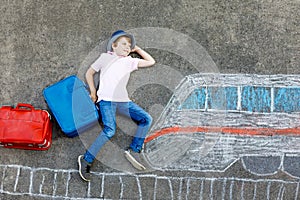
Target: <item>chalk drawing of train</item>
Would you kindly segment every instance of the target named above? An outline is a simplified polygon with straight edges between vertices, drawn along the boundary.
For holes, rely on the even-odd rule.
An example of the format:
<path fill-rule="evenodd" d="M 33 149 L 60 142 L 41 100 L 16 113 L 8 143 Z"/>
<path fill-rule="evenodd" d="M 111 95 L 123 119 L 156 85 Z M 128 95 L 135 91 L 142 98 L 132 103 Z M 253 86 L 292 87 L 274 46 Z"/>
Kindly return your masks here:
<path fill-rule="evenodd" d="M 272 75 L 238 74 L 195 74 L 185 77 L 177 87 L 168 104 L 157 121 L 153 126 L 145 142 L 145 155 L 150 164 L 156 169 L 206 171 L 225 171 L 240 158 L 245 169 L 257 175 L 267 175 L 274 174 L 281 170 L 293 177 L 300 177 L 300 75 Z"/>

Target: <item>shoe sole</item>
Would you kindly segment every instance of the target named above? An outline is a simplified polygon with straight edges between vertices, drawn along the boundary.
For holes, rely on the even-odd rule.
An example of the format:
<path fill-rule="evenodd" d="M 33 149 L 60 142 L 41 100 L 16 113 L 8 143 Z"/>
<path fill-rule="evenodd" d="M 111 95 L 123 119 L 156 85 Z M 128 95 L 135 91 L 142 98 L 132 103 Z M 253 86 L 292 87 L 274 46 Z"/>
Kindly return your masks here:
<path fill-rule="evenodd" d="M 132 156 L 129 152 L 125 151 L 125 156 L 128 161 L 137 169 L 143 171 L 141 170 L 146 170 L 146 167 L 144 166 L 140 163 L 133 157 Z"/>
<path fill-rule="evenodd" d="M 83 158 L 82 154 L 81 156 L 78 157 L 79 173 L 80 177 L 85 181 L 88 182 L 91 180 L 86 179 L 81 172 L 81 166 L 82 168 L 81 163 L 81 158 Z"/>

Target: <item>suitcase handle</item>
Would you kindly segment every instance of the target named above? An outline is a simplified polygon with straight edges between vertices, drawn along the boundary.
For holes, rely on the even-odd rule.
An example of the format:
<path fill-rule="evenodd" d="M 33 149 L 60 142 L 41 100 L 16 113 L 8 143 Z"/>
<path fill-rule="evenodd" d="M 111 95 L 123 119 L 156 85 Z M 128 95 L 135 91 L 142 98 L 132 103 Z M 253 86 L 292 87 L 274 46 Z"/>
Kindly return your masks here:
<path fill-rule="evenodd" d="M 16 109 L 19 110 L 34 110 L 34 108 L 31 104 L 19 103 L 18 105 L 17 103 Z M 24 109 L 21 109 L 22 108 Z"/>
<path fill-rule="evenodd" d="M 4 105 L 1 107 L 1 111 L 2 109 L 6 109 L 11 110 L 12 108 L 12 106 L 8 105 Z"/>

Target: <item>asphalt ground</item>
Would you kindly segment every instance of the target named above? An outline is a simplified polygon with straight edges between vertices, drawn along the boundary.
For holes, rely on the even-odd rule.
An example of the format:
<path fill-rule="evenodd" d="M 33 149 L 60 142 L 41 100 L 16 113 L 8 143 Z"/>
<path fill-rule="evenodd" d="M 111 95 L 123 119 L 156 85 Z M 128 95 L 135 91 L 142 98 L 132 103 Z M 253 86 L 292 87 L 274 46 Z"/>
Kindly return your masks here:
<path fill-rule="evenodd" d="M 1 104 L 14 104 L 18 102 L 30 102 L 34 105 L 42 108 L 46 107 L 41 94 L 43 88 L 73 73 L 83 76 L 86 70 L 83 66 L 89 66 L 101 48 L 95 47 L 100 41 L 100 45 L 117 29 L 129 30 L 136 35 L 139 46 L 147 48 L 158 62 L 153 71 L 146 69 L 136 73 L 138 79 L 132 82 L 130 94 L 142 105 L 153 111 L 161 112 L 181 79 L 186 75 L 200 72 L 266 74 L 299 74 L 299 48 L 298 44 L 299 28 L 299 4 L 295 1 L 190 1 L 168 1 L 161 3 L 157 1 L 102 1 L 84 1 L 78 0 L 53 2 L 49 1 L 28 1 L 10 0 L 1 2 L 1 64 Z M 240 159 L 223 172 L 196 172 L 189 170 L 168 171 L 151 170 L 138 174 L 124 158 L 123 149 L 131 141 L 129 136 L 122 125 L 113 141 L 104 147 L 93 167 L 93 181 L 88 185 L 80 179 L 77 170 L 77 156 L 83 153 L 88 144 L 82 141 L 89 140 L 87 136 L 95 136 L 99 131 L 84 133 L 82 137 L 68 138 L 54 128 L 52 148 L 44 152 L 0 148 L 0 199 L 81 199 L 85 198 L 106 199 L 299 199 L 299 180 L 281 172 L 266 176 L 257 176 L 245 170 Z M 258 164 L 257 168 L 265 167 Z"/>

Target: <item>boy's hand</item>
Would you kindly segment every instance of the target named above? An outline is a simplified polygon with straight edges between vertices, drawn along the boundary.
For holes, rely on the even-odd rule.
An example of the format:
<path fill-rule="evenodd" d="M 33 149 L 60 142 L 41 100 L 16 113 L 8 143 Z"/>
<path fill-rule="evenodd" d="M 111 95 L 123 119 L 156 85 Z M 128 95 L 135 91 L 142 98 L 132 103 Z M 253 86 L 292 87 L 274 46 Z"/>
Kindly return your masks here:
<path fill-rule="evenodd" d="M 91 93 L 90 96 L 93 102 L 95 103 L 96 102 L 98 97 L 97 97 L 96 93 Z"/>
<path fill-rule="evenodd" d="M 131 51 L 132 52 L 138 52 L 136 51 L 141 50 L 141 48 L 136 45 L 135 46 Z"/>

